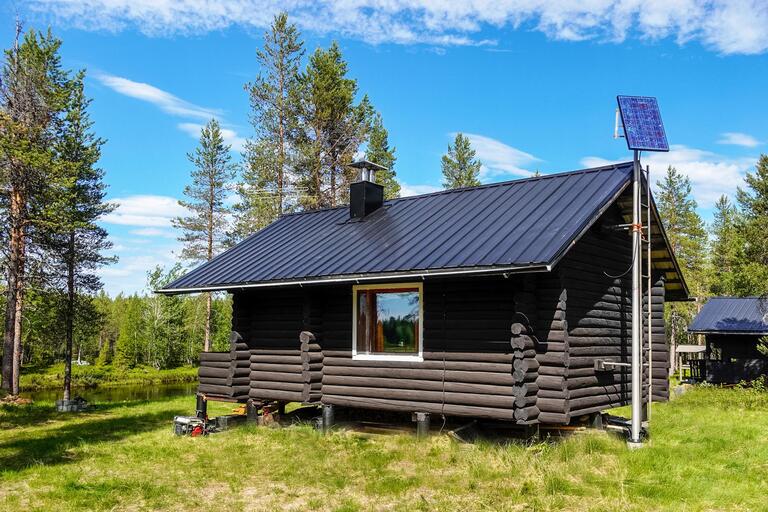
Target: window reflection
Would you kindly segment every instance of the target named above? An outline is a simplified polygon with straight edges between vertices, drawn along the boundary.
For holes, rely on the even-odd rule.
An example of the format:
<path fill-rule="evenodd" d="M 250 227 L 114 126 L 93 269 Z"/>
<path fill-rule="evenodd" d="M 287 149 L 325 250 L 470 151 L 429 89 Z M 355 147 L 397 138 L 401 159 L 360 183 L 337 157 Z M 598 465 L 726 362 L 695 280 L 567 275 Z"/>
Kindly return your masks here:
<path fill-rule="evenodd" d="M 419 347 L 420 298 L 418 288 L 383 288 L 357 290 L 357 352 L 370 354 L 381 353 L 418 353 Z"/>

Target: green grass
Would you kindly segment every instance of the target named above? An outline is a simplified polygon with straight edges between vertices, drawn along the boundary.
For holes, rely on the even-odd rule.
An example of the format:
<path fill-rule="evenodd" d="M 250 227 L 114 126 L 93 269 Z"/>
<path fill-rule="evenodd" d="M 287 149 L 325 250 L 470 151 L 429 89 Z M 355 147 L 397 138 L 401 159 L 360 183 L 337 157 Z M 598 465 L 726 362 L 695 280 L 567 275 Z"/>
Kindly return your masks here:
<path fill-rule="evenodd" d="M 562 441 L 531 444 L 458 444 L 446 436 L 434 436 L 422 443 L 406 435 L 366 436 L 342 431 L 323 437 L 306 425 L 288 428 L 244 427 L 203 438 L 175 438 L 171 433 L 172 415 L 191 413 L 195 399 L 188 397 L 152 402 L 98 404 L 93 411 L 76 415 L 55 414 L 50 403 L 0 409 L 0 510 L 189 510 L 213 507 L 222 510 L 318 510 L 351 511 L 386 510 L 526 511 L 553 510 L 638 511 L 765 510 L 768 487 L 768 394 L 746 389 L 697 388 L 671 403 L 654 406 L 651 441 L 644 449 L 629 452 L 622 440 L 597 431 L 576 435 Z M 209 411 L 216 415 L 232 407 L 219 403 Z"/>
<path fill-rule="evenodd" d="M 110 366 L 72 366 L 72 382 L 74 387 L 81 388 L 109 387 L 127 385 L 149 385 L 170 383 L 193 382 L 197 380 L 197 367 L 182 367 L 164 370 L 158 370 L 152 367 L 143 366 L 130 369 L 122 369 Z M 46 368 L 23 370 L 20 381 L 21 390 L 26 391 L 61 388 L 63 384 L 64 367 L 63 362 Z"/>

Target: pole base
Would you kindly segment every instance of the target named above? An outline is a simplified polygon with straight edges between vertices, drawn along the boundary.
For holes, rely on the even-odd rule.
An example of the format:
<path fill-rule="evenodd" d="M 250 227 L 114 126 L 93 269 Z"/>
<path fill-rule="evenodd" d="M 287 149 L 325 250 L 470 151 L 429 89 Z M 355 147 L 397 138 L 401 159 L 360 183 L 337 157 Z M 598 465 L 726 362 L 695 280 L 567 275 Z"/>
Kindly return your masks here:
<path fill-rule="evenodd" d="M 644 447 L 646 445 L 641 441 L 633 441 L 629 440 L 628 439 L 627 444 L 628 449 L 632 450 L 636 450 Z"/>

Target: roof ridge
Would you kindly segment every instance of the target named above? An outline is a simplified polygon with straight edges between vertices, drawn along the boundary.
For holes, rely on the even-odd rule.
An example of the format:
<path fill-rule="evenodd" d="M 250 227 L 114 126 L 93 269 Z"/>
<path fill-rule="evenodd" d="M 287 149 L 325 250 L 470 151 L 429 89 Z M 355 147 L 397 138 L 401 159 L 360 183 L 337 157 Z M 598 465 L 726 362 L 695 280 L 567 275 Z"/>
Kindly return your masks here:
<path fill-rule="evenodd" d="M 564 171 L 553 173 L 484 184 L 476 186 L 442 190 L 409 196 L 385 200 L 384 203 L 389 204 L 401 201 L 405 201 L 447 194 L 460 193 L 509 185 L 533 181 L 540 181 L 568 176 L 598 172 L 625 167 L 634 163 L 630 161 L 625 161 L 602 166 L 568 171 Z M 348 208 L 350 206 L 345 204 L 340 206 L 320 208 L 318 209 L 286 213 L 280 216 L 280 218 L 300 215 L 317 213 Z"/>

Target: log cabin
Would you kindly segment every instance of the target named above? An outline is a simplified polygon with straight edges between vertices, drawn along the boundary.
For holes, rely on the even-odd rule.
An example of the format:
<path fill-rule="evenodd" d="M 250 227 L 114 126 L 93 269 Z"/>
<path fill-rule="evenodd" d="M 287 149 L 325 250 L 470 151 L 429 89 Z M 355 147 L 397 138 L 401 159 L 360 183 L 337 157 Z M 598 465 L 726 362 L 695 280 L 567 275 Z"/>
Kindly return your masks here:
<path fill-rule="evenodd" d="M 573 419 L 630 403 L 630 372 L 631 332 L 631 200 L 632 162 L 387 200 L 369 173 L 350 185 L 350 205 L 288 214 L 158 291 L 169 294 L 227 291 L 233 295 L 232 343 L 230 353 L 201 353 L 199 392 L 239 400 L 315 403 L 331 406 L 493 419 L 527 425 L 540 423 L 567 424 Z M 688 290 L 653 203 L 650 223 L 652 266 L 643 270 L 652 285 L 644 290 L 644 317 L 652 320 L 644 329 L 645 396 L 659 401 L 668 399 L 668 356 L 663 317 L 664 301 L 687 300 Z"/>
<path fill-rule="evenodd" d="M 717 384 L 731 384 L 743 381 L 750 381 L 768 373 L 768 354 L 764 353 L 768 346 L 761 348 L 761 338 L 768 336 L 768 299 L 757 297 L 713 297 L 707 301 L 687 329 L 689 333 L 703 335 L 705 340 L 704 358 L 690 361 L 691 377 L 696 381 Z"/>

